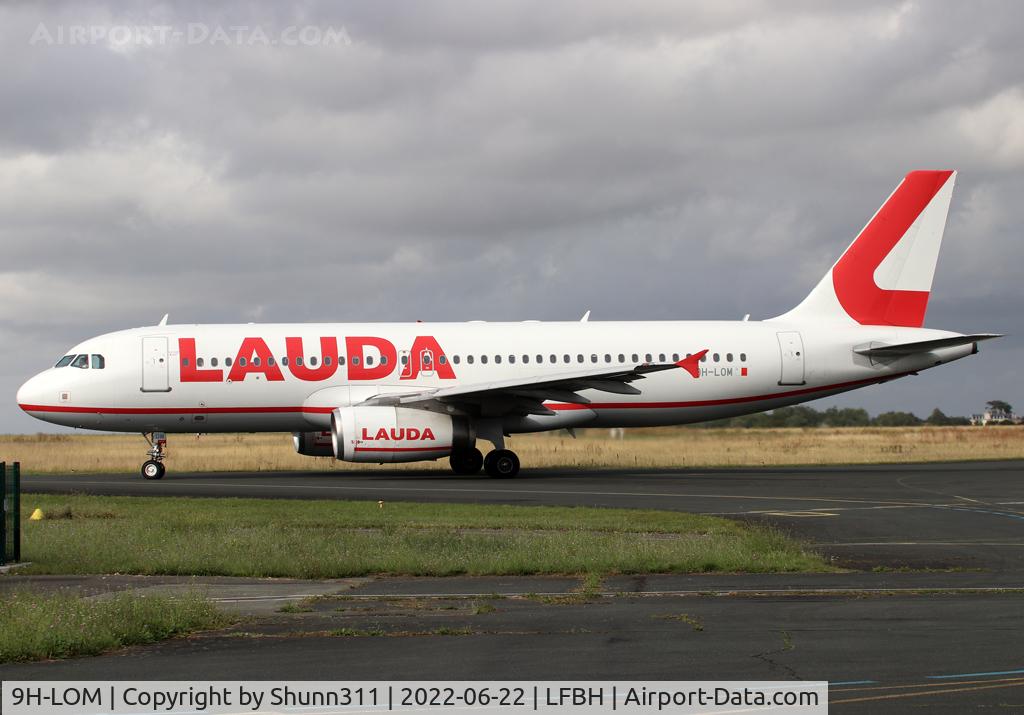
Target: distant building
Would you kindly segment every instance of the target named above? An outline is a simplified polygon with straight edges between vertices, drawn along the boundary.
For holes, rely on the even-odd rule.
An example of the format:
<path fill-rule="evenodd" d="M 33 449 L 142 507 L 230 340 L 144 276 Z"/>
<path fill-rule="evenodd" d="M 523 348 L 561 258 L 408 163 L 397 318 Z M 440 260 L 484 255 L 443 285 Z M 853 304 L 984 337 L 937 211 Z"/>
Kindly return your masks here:
<path fill-rule="evenodd" d="M 977 426 L 982 426 L 990 424 L 1021 424 L 1024 419 L 1013 412 L 997 409 L 987 408 L 982 414 L 973 414 L 970 418 L 970 424 Z"/>

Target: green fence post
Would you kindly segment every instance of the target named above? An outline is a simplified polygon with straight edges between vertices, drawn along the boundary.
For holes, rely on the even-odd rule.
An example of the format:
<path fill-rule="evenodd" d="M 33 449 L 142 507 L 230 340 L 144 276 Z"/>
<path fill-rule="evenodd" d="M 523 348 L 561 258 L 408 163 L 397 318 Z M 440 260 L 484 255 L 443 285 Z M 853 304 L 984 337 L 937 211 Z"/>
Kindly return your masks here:
<path fill-rule="evenodd" d="M 20 499 L 20 462 L 16 461 L 13 465 L 13 497 L 12 502 L 14 534 L 13 562 L 21 562 L 21 522 Z"/>
<path fill-rule="evenodd" d="M 6 494 L 7 472 L 5 462 L 0 462 L 0 566 L 4 565 L 6 561 L 7 548 L 6 547 L 8 524 L 8 504 Z"/>

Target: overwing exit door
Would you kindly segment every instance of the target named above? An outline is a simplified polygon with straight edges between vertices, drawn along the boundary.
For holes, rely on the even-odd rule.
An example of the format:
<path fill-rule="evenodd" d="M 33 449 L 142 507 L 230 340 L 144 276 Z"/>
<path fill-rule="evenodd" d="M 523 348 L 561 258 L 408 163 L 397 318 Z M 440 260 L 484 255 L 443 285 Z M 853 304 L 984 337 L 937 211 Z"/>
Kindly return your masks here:
<path fill-rule="evenodd" d="M 781 371 L 779 385 L 805 385 L 805 375 L 804 352 L 801 334 L 795 331 L 777 332 L 780 350 L 781 362 Z"/>
<path fill-rule="evenodd" d="M 166 337 L 142 337 L 142 377 L 141 392 L 170 392 L 169 377 L 168 346 Z"/>

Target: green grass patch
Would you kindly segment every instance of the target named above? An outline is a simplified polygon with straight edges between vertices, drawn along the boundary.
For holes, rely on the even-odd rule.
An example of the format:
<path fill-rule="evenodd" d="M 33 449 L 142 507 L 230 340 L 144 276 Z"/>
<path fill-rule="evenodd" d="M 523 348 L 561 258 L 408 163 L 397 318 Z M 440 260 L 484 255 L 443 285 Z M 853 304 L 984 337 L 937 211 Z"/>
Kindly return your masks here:
<path fill-rule="evenodd" d="M 649 510 L 444 504 L 387 503 L 382 510 L 373 502 L 38 495 L 24 495 L 23 556 L 32 563 L 19 573 L 108 573 L 261 576 L 324 578 L 379 574 L 436 575 L 588 574 L 589 589 L 600 583 L 599 574 L 675 572 L 780 572 L 833 570 L 819 556 L 776 530 L 709 516 Z M 62 518 L 28 522 L 27 515 L 36 507 L 61 514 Z"/>
<path fill-rule="evenodd" d="M 36 660 L 95 654 L 118 647 L 155 642 L 193 631 L 221 627 L 231 621 L 209 601 L 196 594 L 187 594 L 181 597 L 143 596 L 126 593 L 115 594 L 107 598 L 84 598 L 68 594 L 46 595 L 28 591 L 17 591 L 5 595 L 0 613 L 0 662 Z"/>

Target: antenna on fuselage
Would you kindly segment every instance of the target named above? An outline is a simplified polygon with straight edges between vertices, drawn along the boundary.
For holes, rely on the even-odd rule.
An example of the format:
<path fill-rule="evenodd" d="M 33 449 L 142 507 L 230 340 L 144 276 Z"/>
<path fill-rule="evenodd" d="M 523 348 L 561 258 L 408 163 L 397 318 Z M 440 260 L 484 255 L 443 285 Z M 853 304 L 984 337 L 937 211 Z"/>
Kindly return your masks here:
<path fill-rule="evenodd" d="M 159 321 L 158 326 L 166 326 L 169 318 L 169 313 L 168 313 L 163 316 L 161 320 Z"/>
<path fill-rule="evenodd" d="M 580 322 L 588 322 L 591 312 L 590 310 L 587 310 L 583 315 L 580 320 Z"/>

